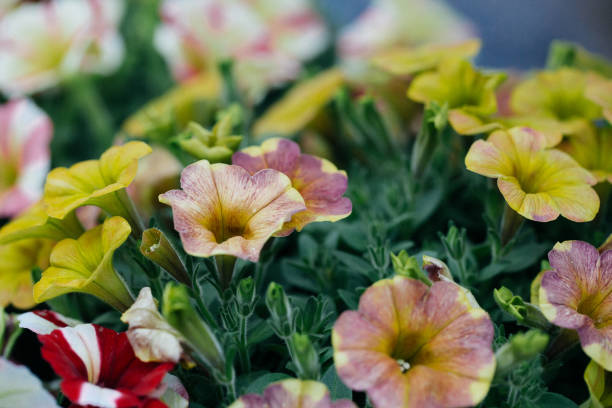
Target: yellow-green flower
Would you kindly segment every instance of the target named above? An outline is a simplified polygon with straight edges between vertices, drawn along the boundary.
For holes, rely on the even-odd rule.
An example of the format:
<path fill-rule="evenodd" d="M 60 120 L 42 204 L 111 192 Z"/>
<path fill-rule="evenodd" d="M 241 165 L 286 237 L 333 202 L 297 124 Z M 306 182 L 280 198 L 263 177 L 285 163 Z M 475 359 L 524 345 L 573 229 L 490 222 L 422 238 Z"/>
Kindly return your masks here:
<path fill-rule="evenodd" d="M 428 103 L 434 101 L 441 104 L 447 103 L 449 110 L 449 117 L 451 125 L 455 126 L 454 119 L 457 115 L 466 115 L 474 120 L 481 120 L 497 112 L 497 102 L 495 90 L 506 78 L 505 74 L 498 73 L 486 74 L 476 70 L 468 61 L 454 58 L 442 61 L 438 67 L 437 71 L 422 73 L 415 78 L 408 91 L 408 97 L 416 102 Z"/>
<path fill-rule="evenodd" d="M 558 147 L 566 152 L 571 156 L 583 167 L 591 172 L 596 178 L 598 182 L 605 182 L 612 183 L 612 128 L 608 127 L 602 128 L 598 128 L 590 124 L 584 126 L 581 131 L 571 135 Z"/>
<path fill-rule="evenodd" d="M 465 158 L 465 163 L 468 170 L 492 178 L 496 178 L 498 187 L 510 207 L 527 219 L 543 222 L 555 220 L 560 214 L 575 222 L 592 221 L 599 209 L 599 197 L 590 185 L 596 184 L 596 179 L 567 154 L 559 150 L 546 148 L 546 139 L 544 135 L 529 128 L 514 128 L 507 131 L 497 131 L 492 133 L 487 140 L 479 140 L 472 144 Z"/>
<path fill-rule="evenodd" d="M 601 107 L 603 116 L 605 117 L 608 122 L 612 123 L 612 79 L 605 80 L 600 77 L 593 75 L 589 77 L 585 95 L 587 98 Z"/>
<path fill-rule="evenodd" d="M 139 227 L 138 217 L 125 191 L 135 177 L 137 172 L 139 159 L 151 153 L 151 148 L 144 142 L 134 141 L 121 146 L 114 146 L 103 153 L 99 160 L 90 160 L 78 163 L 68 168 L 56 168 L 49 173 L 45 186 L 43 199 L 47 214 L 52 217 L 62 219 L 78 207 L 89 205 L 96 205 L 112 215 L 119 215 L 130 221 L 132 227 Z"/>
<path fill-rule="evenodd" d="M 37 238 L 44 238 L 59 241 L 65 238 L 76 238 L 83 233 L 83 229 L 74 211 L 69 213 L 62 219 L 53 218 L 48 216 L 45 210 L 45 206 L 42 202 L 38 202 L 31 207 L 25 212 L 5 225 L 0 230 L 0 245 L 6 244 L 24 239 Z"/>
<path fill-rule="evenodd" d="M 580 406 L 584 408 L 607 408 L 612 407 L 612 376 L 601 366 L 593 360 L 590 361 L 584 373 L 584 379 L 587 385 L 589 392 L 591 398 Z"/>
<path fill-rule="evenodd" d="M 93 295 L 104 301 L 120 311 L 124 311 L 133 303 L 133 299 L 125 284 L 114 269 L 112 263 L 113 254 L 127 239 L 131 231 L 130 227 L 127 221 L 120 217 L 113 217 L 108 219 L 101 225 L 86 232 L 77 239 L 66 239 L 58 243 L 50 254 L 50 267 L 43 272 L 41 280 L 34 285 L 34 300 L 39 303 L 70 292 L 81 292 Z"/>
<path fill-rule="evenodd" d="M 564 134 L 571 133 L 578 127 L 582 126 L 584 119 L 591 120 L 601 117 L 601 108 L 595 103 L 588 99 L 585 93 L 588 81 L 588 73 L 570 68 L 562 68 L 555 71 L 543 71 L 519 84 L 512 93 L 510 102 L 512 110 L 520 116 L 525 115 L 551 118 L 557 121 Z"/>
<path fill-rule="evenodd" d="M 0 245 L 0 307 L 5 307 L 10 304 L 20 309 L 28 309 L 34 306 L 36 303 L 33 298 L 32 291 L 33 282 L 31 276 L 32 269 L 36 267 L 45 269 L 48 265 L 50 251 L 53 246 L 54 242 L 50 240 L 34 239 L 27 239 L 5 245 Z"/>
<path fill-rule="evenodd" d="M 375 66 L 388 72 L 393 75 L 405 76 L 414 74 L 418 72 L 434 68 L 443 60 L 451 58 L 470 58 L 478 54 L 481 47 L 481 41 L 478 39 L 472 39 L 456 44 L 429 44 L 416 48 L 396 48 L 380 53 L 372 58 L 372 62 Z"/>

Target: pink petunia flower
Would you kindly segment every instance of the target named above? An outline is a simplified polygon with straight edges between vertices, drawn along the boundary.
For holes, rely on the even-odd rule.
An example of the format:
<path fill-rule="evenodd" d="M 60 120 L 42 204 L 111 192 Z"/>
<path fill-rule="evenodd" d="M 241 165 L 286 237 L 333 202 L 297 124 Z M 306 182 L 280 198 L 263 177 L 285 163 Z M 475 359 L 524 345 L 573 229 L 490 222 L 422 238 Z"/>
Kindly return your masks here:
<path fill-rule="evenodd" d="M 49 144 L 52 137 L 53 127 L 48 116 L 28 99 L 12 101 L 0 106 L 0 217 L 11 217 L 17 215 L 34 203 L 41 197 L 45 178 L 50 166 L 50 155 Z"/>

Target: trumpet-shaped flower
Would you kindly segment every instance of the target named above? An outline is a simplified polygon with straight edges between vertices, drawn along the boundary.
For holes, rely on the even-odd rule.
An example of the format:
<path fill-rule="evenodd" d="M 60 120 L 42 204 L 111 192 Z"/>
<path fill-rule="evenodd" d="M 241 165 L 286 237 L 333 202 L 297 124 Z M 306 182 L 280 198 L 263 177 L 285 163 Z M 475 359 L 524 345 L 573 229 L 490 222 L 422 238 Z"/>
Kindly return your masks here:
<path fill-rule="evenodd" d="M 45 113 L 38 108 L 33 102 L 24 99 L 12 101 L 0 106 L 0 218 L 14 216 L 21 212 L 39 199 L 41 195 L 45 177 L 49 169 L 50 161 L 49 145 L 52 135 L 52 123 Z"/>
<path fill-rule="evenodd" d="M 339 400 L 332 402 L 329 391 L 325 385 L 316 381 L 292 379 L 288 379 L 271 384 L 264 390 L 263 395 L 253 394 L 244 395 L 228 407 L 231 408 L 281 408 L 290 407 L 313 408 L 356 408 L 356 406 L 351 400 Z"/>
<path fill-rule="evenodd" d="M 254 174 L 263 169 L 269 168 L 280 171 L 289 177 L 293 186 L 302 196 L 306 205 L 306 209 L 293 215 L 290 221 L 285 223 L 280 231 L 276 232 L 277 236 L 289 235 L 295 228 L 299 231 L 306 225 L 312 222 L 327 221 L 333 222 L 344 218 L 350 215 L 352 208 L 351 200 L 343 196 L 346 190 L 348 180 L 345 172 L 337 169 L 335 165 L 324 159 L 309 155 L 302 154 L 298 144 L 288 139 L 275 138 L 266 140 L 261 146 L 248 147 L 234 154 L 231 162 L 246 169 L 249 173 Z"/>
<path fill-rule="evenodd" d="M 339 51 L 343 59 L 351 60 L 362 59 L 392 48 L 420 45 L 431 43 L 446 43 L 458 41 L 472 37 L 474 32 L 472 25 L 444 2 L 435 0 L 424 2 L 416 0 L 375 0 L 355 21 L 342 29 L 338 42 Z"/>
<path fill-rule="evenodd" d="M 300 71 L 302 62 L 315 56 L 327 44 L 327 34 L 323 22 L 305 0 L 283 1 L 258 0 L 254 1 L 239 0 L 230 2 L 217 0 L 167 0 L 162 3 L 161 12 L 163 23 L 156 31 L 155 44 L 170 66 L 175 77 L 182 81 L 202 71 L 215 70 L 219 60 L 230 58 L 234 59 L 234 73 L 240 87 L 245 90 L 251 100 L 258 100 L 267 88 L 281 84 L 296 77 Z"/>
<path fill-rule="evenodd" d="M 84 292 L 98 297 L 120 311 L 124 311 L 133 303 L 133 299 L 121 278 L 113 268 L 112 261 L 114 251 L 120 247 L 128 237 L 131 231 L 129 224 L 120 217 L 113 217 L 108 219 L 101 225 L 86 232 L 77 239 L 65 239 L 56 245 L 50 255 L 50 267 L 43 271 L 42 278 L 33 287 L 34 300 L 39 303 L 70 292 Z"/>
<path fill-rule="evenodd" d="M 465 158 L 465 163 L 468 170 L 492 178 L 496 178 L 498 187 L 510 207 L 524 217 L 531 220 L 542 222 L 554 221 L 560 214 L 566 218 L 576 222 L 585 222 L 593 219 L 599 208 L 599 199 L 596 192 L 590 186 L 596 183 L 596 179 L 567 154 L 559 150 L 546 148 L 546 137 L 540 133 L 528 128 L 514 128 L 507 131 L 497 131 L 491 134 L 487 140 L 479 140 L 472 144 Z"/>
<path fill-rule="evenodd" d="M 517 85 L 512 94 L 510 102 L 512 110 L 519 115 L 526 115 L 547 117 L 556 120 L 565 133 L 570 133 L 578 126 L 582 126 L 581 119 L 595 119 L 601 117 L 601 108 L 586 97 L 585 93 L 587 85 L 587 74 L 581 71 L 569 68 L 562 68 L 555 71 L 543 71 Z"/>
<path fill-rule="evenodd" d="M 33 3 L 25 2 L 7 13 L 2 19 L 0 26 L 0 89 L 10 95 L 22 95 L 34 93 L 55 86 L 60 82 L 78 73 L 94 73 L 107 74 L 116 69 L 123 58 L 123 43 L 116 28 L 122 15 L 123 5 L 122 0 L 52 0 L 54 1 Z"/>
<path fill-rule="evenodd" d="M 211 165 L 207 160 L 201 160 L 185 168 L 181 174 L 181 190 L 172 190 L 159 196 L 161 202 L 171 206 L 173 210 L 174 228 L 178 231 L 186 252 L 194 256 L 207 257 L 214 255 L 230 255 L 257 262 L 261 250 L 266 241 L 284 225 L 296 213 L 305 209 L 304 200 L 296 189 L 292 188 L 290 179 L 282 173 L 271 169 L 264 169 L 252 175 L 245 169 L 239 166 L 217 163 Z"/>
<path fill-rule="evenodd" d="M 53 246 L 53 242 L 48 240 L 28 239 L 0 246 L 0 307 L 4 307 L 10 304 L 20 309 L 27 309 L 33 307 L 36 303 L 33 298 L 32 291 L 33 284 L 31 274 L 32 269 L 37 267 L 43 269 L 48 266 L 49 259 L 49 255 Z"/>
<path fill-rule="evenodd" d="M 505 80 L 505 74 L 484 74 L 474 69 L 468 61 L 453 58 L 442 61 L 435 72 L 426 72 L 419 75 L 414 79 L 408 91 L 408 97 L 414 101 L 426 103 L 433 101 L 441 104 L 447 103 L 449 110 L 449 117 L 454 127 L 455 116 L 481 118 L 494 114 L 497 110 L 497 101 L 495 91 L 500 84 Z"/>
<path fill-rule="evenodd" d="M 151 152 L 151 148 L 143 142 L 130 142 L 120 146 L 114 146 L 103 153 L 99 160 L 90 160 L 78 163 L 68 168 L 55 168 L 49 174 L 45 185 L 43 198 L 47 214 L 52 217 L 61 219 L 78 207 L 89 205 L 95 205 L 114 215 L 120 215 L 129 220 L 133 226 L 137 225 L 137 218 L 125 192 L 125 188 L 129 186 L 137 174 L 138 160 Z"/>
<path fill-rule="evenodd" d="M 612 183 L 612 128 L 608 127 L 603 128 L 599 128 L 589 125 L 584 127 L 582 131 L 573 134 L 564 141 L 558 148 L 566 152 L 571 156 L 583 167 L 591 172 L 596 178 L 598 182 L 605 182 Z"/>
<path fill-rule="evenodd" d="M 608 250 L 600 254 L 596 248 L 584 241 L 564 241 L 555 245 L 548 255 L 551 269 L 543 274 L 539 294 L 539 301 L 542 312 L 550 322 L 558 326 L 577 331 L 583 351 L 607 371 L 612 371 L 612 251 Z"/>
<path fill-rule="evenodd" d="M 493 326 L 489 317 L 484 310 L 471 304 L 463 289 L 454 283 L 441 281 L 435 282 L 429 287 L 420 281 L 400 276 L 380 281 L 366 290 L 361 297 L 358 311 L 344 311 L 334 325 L 332 336 L 335 365 L 341 380 L 352 389 L 366 392 L 375 407 L 460 407 L 477 405 L 487 394 L 495 369 L 495 358 L 492 350 Z"/>

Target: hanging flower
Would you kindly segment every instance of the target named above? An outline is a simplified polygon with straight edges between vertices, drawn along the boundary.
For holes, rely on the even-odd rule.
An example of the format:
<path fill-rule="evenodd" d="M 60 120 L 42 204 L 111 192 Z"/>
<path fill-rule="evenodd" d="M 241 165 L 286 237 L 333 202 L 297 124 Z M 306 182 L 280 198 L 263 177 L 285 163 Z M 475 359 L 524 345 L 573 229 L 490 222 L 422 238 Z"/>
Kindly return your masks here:
<path fill-rule="evenodd" d="M 23 211 L 41 197 L 45 177 L 49 169 L 50 161 L 50 155 L 49 144 L 52 137 L 52 123 L 45 113 L 38 108 L 33 102 L 24 99 L 11 101 L 0 106 L 0 218 L 14 216 Z"/>
<path fill-rule="evenodd" d="M 113 215 L 119 215 L 129 220 L 133 228 L 139 227 L 139 218 L 127 196 L 125 188 L 129 186 L 134 179 L 137 173 L 139 159 L 151 153 L 151 149 L 146 143 L 134 141 L 121 146 L 113 146 L 103 153 L 99 160 L 90 160 L 78 163 L 68 168 L 59 167 L 54 169 L 49 173 L 45 186 L 43 199 L 47 214 L 52 217 L 62 219 L 78 207 L 89 205 L 95 205 Z"/>
<path fill-rule="evenodd" d="M 335 364 L 341 380 L 352 389 L 365 392 L 376 407 L 460 407 L 477 405 L 487 394 L 495 369 L 495 358 L 492 350 L 493 326 L 489 317 L 483 309 L 472 306 L 464 291 L 456 284 L 442 281 L 434 282 L 431 287 L 417 280 L 399 276 L 377 282 L 367 289 L 361 297 L 358 311 L 344 311 L 334 325 L 332 336 Z"/>
<path fill-rule="evenodd" d="M 50 267 L 43 271 L 42 278 L 34 286 L 34 300 L 39 303 L 70 292 L 81 292 L 93 295 L 104 301 L 120 311 L 124 311 L 133 303 L 133 299 L 121 278 L 114 269 L 112 263 L 113 254 L 127 239 L 131 231 L 129 224 L 120 217 L 113 217 L 108 219 L 101 225 L 86 232 L 77 239 L 65 239 L 56 245 L 50 255 Z"/>
<path fill-rule="evenodd" d="M 608 250 L 600 254 L 596 248 L 584 241 L 564 241 L 555 245 L 548 255 L 551 269 L 543 274 L 539 294 L 540 309 L 550 322 L 558 326 L 577 331 L 584 352 L 607 371 L 612 371 L 612 337 L 609 330 L 612 319 L 612 294 L 612 251 Z"/>
<path fill-rule="evenodd" d="M 28 309 L 36 305 L 32 293 L 33 284 L 31 275 L 32 269 L 37 268 L 45 269 L 49 263 L 49 255 L 53 246 L 53 241 L 34 239 L 27 239 L 0 246 L 0 307 L 5 307 L 10 304 L 20 309 Z"/>
<path fill-rule="evenodd" d="M 118 67 L 123 57 L 123 43 L 116 28 L 123 12 L 123 2 L 119 0 L 53 0 L 48 2 L 23 3 L 5 15 L 0 23 L 0 89 L 8 95 L 15 96 L 30 94 L 55 86 L 60 82 L 80 73 L 91 73 L 108 74 Z"/>
<path fill-rule="evenodd" d="M 509 206 L 525 218 L 536 221 L 545 222 L 555 220 L 560 214 L 566 218 L 576 222 L 585 222 L 593 219 L 599 208 L 599 199 L 596 192 L 590 186 L 597 182 L 590 173 L 581 167 L 567 154 L 555 149 L 546 149 L 546 140 L 545 136 L 529 128 L 514 128 L 507 131 L 497 131 L 491 134 L 487 140 L 477 140 L 470 148 L 465 159 L 466 169 L 491 178 L 497 178 L 497 185 Z"/>
<path fill-rule="evenodd" d="M 325 385 L 316 381 L 306 381 L 295 379 L 288 379 L 268 385 L 262 395 L 254 394 L 248 394 L 241 397 L 228 407 L 231 408 L 281 408 L 290 407 L 313 408 L 354 408 L 358 407 L 352 401 L 344 399 L 331 402 L 329 391 Z"/>
<path fill-rule="evenodd" d="M 268 168 L 280 171 L 289 177 L 293 186 L 302 196 L 306 205 L 306 209 L 293 215 L 290 221 L 285 223 L 280 231 L 275 232 L 278 237 L 288 235 L 295 229 L 300 231 L 303 227 L 312 222 L 330 221 L 335 222 L 350 215 L 352 208 L 351 200 L 342 196 L 346 192 L 348 180 L 345 172 L 337 169 L 331 162 L 311 155 L 301 154 L 299 145 L 291 140 L 278 138 L 267 139 L 261 146 L 248 147 L 234 154 L 232 158 L 232 163 L 243 167 L 252 175 L 263 169 Z"/>
<path fill-rule="evenodd" d="M 472 25 L 463 17 L 442 1 L 394 0 L 374 0 L 370 7 L 360 14 L 354 22 L 348 25 L 341 30 L 338 42 L 339 52 L 343 59 L 362 59 L 392 48 L 420 45 L 432 43 L 446 43 L 459 41 L 472 37 L 474 33 Z"/>
<path fill-rule="evenodd" d="M 598 182 L 605 182 L 612 183 L 612 144 L 612 128 L 608 127 L 597 128 L 591 125 L 587 125 L 580 131 L 569 136 L 558 148 L 572 156 L 583 168 L 588 170 L 594 175 Z"/>
<path fill-rule="evenodd" d="M 17 365 L 0 356 L 0 406 L 5 407 L 25 407 L 48 408 L 59 408 L 54 397 L 46 390 L 40 380 L 25 367 Z"/>
<path fill-rule="evenodd" d="M 172 206 L 174 219 L 174 227 L 179 233 L 186 252 L 194 256 L 207 257 L 214 255 L 230 255 L 256 262 L 264 243 L 287 222 L 296 213 L 305 209 L 304 200 L 296 189 L 292 188 L 290 178 L 275 170 L 265 169 L 253 175 L 240 166 L 221 164 L 211 164 L 204 159 L 185 168 L 181 174 L 181 190 L 172 190 L 159 196 L 160 202 Z"/>
<path fill-rule="evenodd" d="M 442 61 L 438 66 L 437 71 L 422 73 L 415 78 L 408 89 L 408 97 L 415 101 L 425 103 L 435 101 L 441 105 L 447 103 L 449 110 L 449 118 L 451 125 L 455 128 L 458 116 L 462 121 L 466 117 L 472 120 L 480 120 L 494 114 L 497 110 L 497 101 L 495 90 L 505 79 L 505 75 L 500 73 L 485 74 L 475 70 L 469 62 L 464 60 L 454 58 Z M 459 127 L 467 126 L 459 121 Z"/>
<path fill-rule="evenodd" d="M 543 117 L 555 120 L 564 134 L 571 133 L 584 125 L 584 119 L 590 120 L 601 117 L 601 108 L 586 97 L 585 92 L 587 85 L 587 74 L 581 71 L 570 68 L 562 68 L 554 71 L 543 71 L 517 85 L 512 93 L 510 102 L 512 110 L 517 114 L 522 115 Z"/>
<path fill-rule="evenodd" d="M 216 69 L 216 65 L 220 60 L 231 58 L 235 61 L 234 72 L 239 86 L 247 92 L 250 100 L 257 101 L 269 87 L 279 85 L 296 77 L 300 72 L 302 62 L 316 56 L 327 43 L 327 35 L 324 24 L 305 0 L 279 2 L 268 0 L 247 1 L 243 0 L 229 2 L 218 0 L 167 0 L 162 3 L 161 12 L 163 23 L 158 29 L 155 36 L 155 44 L 170 66 L 175 77 L 181 82 L 200 72 Z"/>

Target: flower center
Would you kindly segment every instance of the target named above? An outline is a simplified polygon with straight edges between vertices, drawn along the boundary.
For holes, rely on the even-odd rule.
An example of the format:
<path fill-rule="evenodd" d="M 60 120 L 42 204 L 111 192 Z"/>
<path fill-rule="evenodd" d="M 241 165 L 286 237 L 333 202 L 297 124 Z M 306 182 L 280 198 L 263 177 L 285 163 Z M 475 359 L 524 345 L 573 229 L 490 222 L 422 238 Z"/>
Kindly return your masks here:
<path fill-rule="evenodd" d="M 4 163 L 0 165 L 0 192 L 7 190 L 14 185 L 17 179 L 17 172 L 15 166 L 10 163 Z"/>
<path fill-rule="evenodd" d="M 398 359 L 396 360 L 401 370 L 402 374 L 407 372 L 411 367 L 410 363 L 409 362 L 404 360 L 405 359 Z"/>

